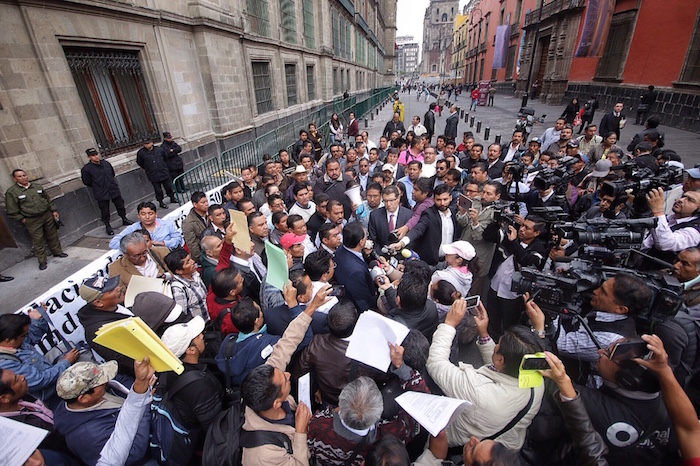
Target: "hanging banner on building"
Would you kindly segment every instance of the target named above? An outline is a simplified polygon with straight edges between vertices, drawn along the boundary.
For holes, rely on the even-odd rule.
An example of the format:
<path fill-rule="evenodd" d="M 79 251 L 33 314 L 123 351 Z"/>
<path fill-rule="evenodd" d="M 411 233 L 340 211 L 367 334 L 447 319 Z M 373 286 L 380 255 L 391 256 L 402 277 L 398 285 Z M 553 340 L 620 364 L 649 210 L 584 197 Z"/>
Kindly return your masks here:
<path fill-rule="evenodd" d="M 605 44 L 609 31 L 615 6 L 615 0 L 589 0 L 580 39 L 574 56 L 580 58 L 602 56 Z"/>
<path fill-rule="evenodd" d="M 493 58 L 492 65 L 492 69 L 501 69 L 506 67 L 508 48 L 508 44 L 510 36 L 510 25 L 501 25 L 497 27 Z"/>

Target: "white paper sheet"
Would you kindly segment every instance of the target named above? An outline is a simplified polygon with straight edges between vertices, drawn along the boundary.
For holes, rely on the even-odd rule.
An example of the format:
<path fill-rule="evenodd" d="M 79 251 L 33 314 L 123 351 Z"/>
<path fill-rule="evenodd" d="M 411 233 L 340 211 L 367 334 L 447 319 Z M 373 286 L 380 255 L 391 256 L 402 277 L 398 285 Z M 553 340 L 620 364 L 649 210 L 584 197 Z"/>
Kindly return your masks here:
<path fill-rule="evenodd" d="M 154 278 L 137 275 L 133 275 L 130 280 L 129 284 L 125 293 L 124 306 L 130 308 L 133 306 L 136 296 L 142 292 L 154 291 L 165 295 L 169 297 L 172 297 L 171 289 L 162 278 Z"/>
<path fill-rule="evenodd" d="M 361 314 L 355 327 L 345 354 L 347 357 L 383 371 L 388 369 L 391 361 L 388 343 L 401 344 L 410 331 L 407 327 L 402 324 L 387 318 L 373 311 L 367 311 Z"/>
<path fill-rule="evenodd" d="M 434 395 L 425 393 L 410 391 L 396 397 L 396 401 L 405 411 L 434 436 L 436 436 L 445 428 L 452 418 L 461 414 L 464 409 L 471 405 L 469 401 Z"/>
<path fill-rule="evenodd" d="M 298 401 L 305 404 L 310 411 L 312 411 L 311 398 L 311 389 L 310 372 L 298 378 Z"/>
<path fill-rule="evenodd" d="M 8 466 L 23 465 L 29 457 L 36 449 L 46 436 L 48 431 L 0 416 L 0 449 L 3 453 L 0 459 L 0 466 Z"/>

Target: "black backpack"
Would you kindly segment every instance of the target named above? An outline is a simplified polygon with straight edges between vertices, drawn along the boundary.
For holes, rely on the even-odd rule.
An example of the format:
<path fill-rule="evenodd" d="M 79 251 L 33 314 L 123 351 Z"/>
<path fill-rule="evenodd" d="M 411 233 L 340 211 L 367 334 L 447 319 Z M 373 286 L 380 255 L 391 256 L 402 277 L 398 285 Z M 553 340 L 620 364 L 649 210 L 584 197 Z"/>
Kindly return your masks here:
<path fill-rule="evenodd" d="M 174 379 L 170 386 L 166 383 L 159 383 L 156 388 L 150 408 L 150 432 L 149 447 L 152 457 L 161 465 L 174 465 L 187 464 L 194 453 L 194 446 L 191 440 L 189 430 L 182 425 L 178 419 L 172 399 L 177 393 L 187 386 L 206 377 L 205 373 L 201 371 L 188 371 Z M 167 381 L 168 377 L 162 377 Z"/>
<path fill-rule="evenodd" d="M 243 430 L 245 407 L 241 400 L 217 416 L 208 429 L 203 449 L 202 466 L 240 466 L 242 462 L 242 448 L 252 448 L 267 444 L 274 445 L 285 449 L 288 454 L 293 454 L 292 444 L 290 439 L 285 433 L 268 431 L 247 431 Z"/>

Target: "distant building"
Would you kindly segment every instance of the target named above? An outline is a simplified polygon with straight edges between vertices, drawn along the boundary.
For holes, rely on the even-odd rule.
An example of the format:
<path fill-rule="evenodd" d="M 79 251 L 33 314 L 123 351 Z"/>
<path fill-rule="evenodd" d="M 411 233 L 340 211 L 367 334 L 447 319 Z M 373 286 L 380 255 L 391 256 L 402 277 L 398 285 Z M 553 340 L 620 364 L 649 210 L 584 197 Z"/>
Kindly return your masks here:
<path fill-rule="evenodd" d="M 457 14 L 455 18 L 453 29 L 453 38 L 450 69 L 455 84 L 463 84 L 468 82 L 466 78 L 466 61 L 468 50 L 469 15 L 467 11 L 467 6 L 465 6 L 463 14 Z"/>
<path fill-rule="evenodd" d="M 459 0 L 431 0 L 425 12 L 423 34 L 422 65 L 422 74 L 428 76 L 449 76 L 452 51 L 453 24 L 456 16 L 459 12 Z"/>
<path fill-rule="evenodd" d="M 419 43 L 415 41 L 413 36 L 400 36 L 396 38 L 397 46 L 397 77 L 400 78 L 411 75 L 418 70 L 418 68 L 420 61 L 420 50 Z"/>

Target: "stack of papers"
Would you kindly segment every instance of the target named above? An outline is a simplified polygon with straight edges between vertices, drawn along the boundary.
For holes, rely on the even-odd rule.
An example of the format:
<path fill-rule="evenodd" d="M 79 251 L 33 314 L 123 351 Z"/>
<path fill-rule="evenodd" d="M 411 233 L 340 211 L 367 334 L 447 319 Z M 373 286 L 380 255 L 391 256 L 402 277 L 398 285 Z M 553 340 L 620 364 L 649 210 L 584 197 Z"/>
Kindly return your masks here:
<path fill-rule="evenodd" d="M 145 356 L 149 357 L 151 366 L 158 372 L 173 371 L 180 375 L 184 370 L 183 363 L 167 348 L 151 328 L 139 317 L 131 317 L 104 325 L 97 330 L 94 342 L 112 350 L 136 360 L 141 361 Z"/>
<path fill-rule="evenodd" d="M 234 247 L 246 252 L 250 252 L 251 248 L 251 241 L 248 227 L 247 218 L 244 213 L 237 210 L 229 209 L 230 222 L 233 224 L 237 232 L 232 241 Z"/>
<path fill-rule="evenodd" d="M 130 308 L 133 306 L 136 296 L 142 292 L 154 291 L 172 298 L 172 293 L 170 284 L 161 278 L 154 278 L 137 275 L 133 275 L 130 280 L 125 295 L 124 302 L 124 306 Z"/>
<path fill-rule="evenodd" d="M 3 453 L 0 459 L 0 465 L 23 465 L 26 461 L 33 453 L 49 432 L 45 430 L 7 418 L 0 416 L 0 449 Z"/>
<path fill-rule="evenodd" d="M 350 338 L 349 344 L 345 354 L 348 358 L 358 361 L 385 372 L 391 363 L 389 343 L 396 345 L 401 344 L 410 331 L 407 326 L 387 318 L 373 311 L 367 311 L 361 314 Z"/>
<path fill-rule="evenodd" d="M 409 391 L 395 398 L 395 400 L 413 419 L 424 427 L 432 436 L 436 437 L 448 424 L 452 419 L 460 415 L 467 407 L 471 405 L 469 401 L 440 396 L 419 392 Z"/>

